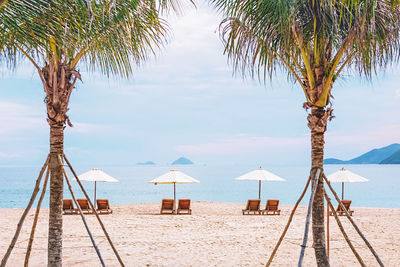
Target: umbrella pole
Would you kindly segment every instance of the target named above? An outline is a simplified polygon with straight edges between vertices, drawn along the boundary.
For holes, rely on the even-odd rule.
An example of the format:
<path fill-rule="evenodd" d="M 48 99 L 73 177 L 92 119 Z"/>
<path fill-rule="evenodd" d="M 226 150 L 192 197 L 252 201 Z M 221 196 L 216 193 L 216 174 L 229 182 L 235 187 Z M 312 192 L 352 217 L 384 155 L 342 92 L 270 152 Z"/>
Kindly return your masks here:
<path fill-rule="evenodd" d="M 97 205 L 96 198 L 96 183 L 97 183 L 95 180 L 95 186 L 94 190 L 95 188 L 94 193 L 94 203 L 95 209 Z"/>
<path fill-rule="evenodd" d="M 259 200 L 261 200 L 261 180 L 259 180 Z"/>
<path fill-rule="evenodd" d="M 175 210 L 173 210 L 175 214 L 176 210 L 176 184 L 174 181 L 174 205 L 173 209 Z"/>
<path fill-rule="evenodd" d="M 344 182 L 342 182 L 342 201 L 344 198 Z"/>

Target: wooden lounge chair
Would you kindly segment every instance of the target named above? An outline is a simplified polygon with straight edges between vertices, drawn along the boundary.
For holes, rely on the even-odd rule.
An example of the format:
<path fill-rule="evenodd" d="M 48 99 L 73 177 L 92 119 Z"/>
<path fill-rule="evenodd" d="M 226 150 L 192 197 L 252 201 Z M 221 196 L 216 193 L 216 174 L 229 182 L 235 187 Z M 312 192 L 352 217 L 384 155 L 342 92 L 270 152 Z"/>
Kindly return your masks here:
<path fill-rule="evenodd" d="M 246 209 L 243 209 L 242 211 L 243 215 L 247 214 L 248 216 L 251 213 L 255 214 L 253 215 L 260 214 L 260 200 L 258 199 L 256 200 L 248 200 L 247 202 Z"/>
<path fill-rule="evenodd" d="M 72 199 L 63 199 L 63 214 L 76 214 L 77 212 L 77 211 L 74 207 Z"/>
<path fill-rule="evenodd" d="M 81 209 L 83 213 L 92 213 L 92 210 L 89 206 L 88 200 L 86 199 L 77 199 L 78 204 Z"/>
<path fill-rule="evenodd" d="M 190 215 L 192 210 L 191 210 L 190 206 L 191 200 L 189 199 L 180 199 L 178 203 L 178 204 L 177 214 L 188 214 Z"/>
<path fill-rule="evenodd" d="M 97 199 L 97 212 L 101 214 L 111 214 L 113 212 L 111 208 L 110 209 L 109 200 L 107 199 Z"/>
<path fill-rule="evenodd" d="M 162 199 L 162 203 L 161 207 L 160 214 L 173 214 L 174 212 L 174 200 L 172 199 Z"/>
<path fill-rule="evenodd" d="M 270 199 L 272 200 L 267 200 L 266 207 L 264 210 L 261 210 L 261 213 L 267 215 L 280 215 L 280 210 L 278 209 L 279 205 L 279 200 L 274 200 Z"/>
<path fill-rule="evenodd" d="M 352 202 L 351 200 L 342 200 L 342 203 L 344 207 L 349 213 L 351 217 L 352 216 L 354 212 L 353 210 L 350 210 L 350 206 Z M 346 214 L 345 210 L 344 211 L 340 205 L 337 206 L 336 212 L 338 216 L 345 216 Z M 330 215 L 332 216 L 333 215 L 333 211 L 330 211 Z"/>

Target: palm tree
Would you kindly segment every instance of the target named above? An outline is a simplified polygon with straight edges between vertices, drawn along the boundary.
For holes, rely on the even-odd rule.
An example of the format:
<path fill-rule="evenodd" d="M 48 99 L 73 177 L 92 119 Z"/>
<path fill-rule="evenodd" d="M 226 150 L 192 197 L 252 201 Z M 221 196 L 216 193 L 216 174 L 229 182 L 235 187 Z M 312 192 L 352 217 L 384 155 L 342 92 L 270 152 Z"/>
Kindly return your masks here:
<path fill-rule="evenodd" d="M 318 1 L 312 0 L 210 0 L 213 5 L 227 17 L 221 22 L 220 30 L 226 53 L 233 64 L 234 70 L 264 80 L 274 74 L 277 69 L 282 69 L 288 74 L 288 78 L 295 81 L 301 87 L 305 97 L 304 107 L 311 110 L 307 118 L 311 136 L 311 176 L 314 177 L 317 169 L 323 169 L 324 137 L 328 120 L 333 118 L 331 103 L 333 85 L 344 69 L 352 69 L 369 78 L 375 72 L 399 57 L 399 32 L 400 26 L 398 1 L 384 0 L 331 1 L 325 0 Z M 323 179 L 320 175 L 312 208 L 312 225 L 315 255 L 318 266 L 329 266 L 324 243 L 324 218 Z"/>
<path fill-rule="evenodd" d="M 0 31 L 0 38 L 3 44 L 0 48 L 10 53 L 3 53 L 7 57 L 11 52 L 15 55 L 22 55 L 30 61 L 36 69 L 43 84 L 47 111 L 47 121 L 50 127 L 50 203 L 48 251 L 48 266 L 62 266 L 62 215 L 63 181 L 62 168 L 59 164 L 58 157 L 63 154 L 64 130 L 67 124 L 72 126 L 67 114 L 70 97 L 76 83 L 81 77 L 78 67 L 80 62 L 90 70 L 99 70 L 106 75 L 116 75 L 127 77 L 132 74 L 134 64 L 138 64 L 147 58 L 165 43 L 168 31 L 166 22 L 159 18 L 160 11 L 170 9 L 179 11 L 179 2 L 174 0 L 136 0 L 98 1 L 75 0 L 71 1 L 47 1 L 46 5 L 42 6 L 39 13 L 31 13 L 24 19 L 30 23 L 18 23 L 11 18 L 12 31 Z M 4 14 L 12 14 L 16 10 L 14 4 L 19 1 L 10 1 L 2 7 Z M 15 32 L 28 33 L 33 37 L 34 42 L 28 41 L 22 35 L 15 35 Z"/>

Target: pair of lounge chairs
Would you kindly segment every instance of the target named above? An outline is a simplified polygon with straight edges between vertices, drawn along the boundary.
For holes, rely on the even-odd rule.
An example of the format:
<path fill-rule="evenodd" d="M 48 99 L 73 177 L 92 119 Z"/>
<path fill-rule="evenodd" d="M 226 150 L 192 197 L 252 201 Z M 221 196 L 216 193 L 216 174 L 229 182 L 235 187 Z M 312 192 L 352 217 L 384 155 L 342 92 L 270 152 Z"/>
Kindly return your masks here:
<path fill-rule="evenodd" d="M 349 209 L 352 202 L 351 200 L 343 200 L 341 201 L 345 209 L 347 210 L 351 217 L 353 215 L 354 211 Z M 338 216 L 345 216 L 346 214 L 345 210 L 342 208 L 340 204 L 339 204 L 336 210 L 336 212 Z M 333 216 L 333 211 L 330 211 L 330 215 Z"/>
<path fill-rule="evenodd" d="M 242 210 L 243 215 L 248 215 L 252 214 L 257 215 L 280 215 L 279 202 L 279 200 L 267 200 L 267 201 L 265 209 L 260 210 L 260 202 L 262 202 L 259 199 L 255 200 L 248 200 L 247 204 L 245 209 Z"/>
<path fill-rule="evenodd" d="M 174 208 L 175 204 L 174 200 L 172 199 L 162 199 L 160 214 L 174 214 L 175 212 Z M 190 199 L 180 199 L 178 202 L 178 207 L 176 211 L 176 214 L 188 214 L 190 215 L 192 211 L 190 207 L 191 201 Z"/>
<path fill-rule="evenodd" d="M 97 213 L 102 214 L 110 214 L 112 213 L 112 209 L 110 207 L 108 199 L 97 199 L 97 210 L 96 208 Z M 64 199 L 63 202 L 63 214 L 79 214 L 79 212 L 78 208 L 74 208 L 73 202 L 72 199 Z M 77 199 L 78 204 L 81 209 L 83 213 L 90 214 L 95 212 L 90 208 L 90 207 L 87 199 Z"/>

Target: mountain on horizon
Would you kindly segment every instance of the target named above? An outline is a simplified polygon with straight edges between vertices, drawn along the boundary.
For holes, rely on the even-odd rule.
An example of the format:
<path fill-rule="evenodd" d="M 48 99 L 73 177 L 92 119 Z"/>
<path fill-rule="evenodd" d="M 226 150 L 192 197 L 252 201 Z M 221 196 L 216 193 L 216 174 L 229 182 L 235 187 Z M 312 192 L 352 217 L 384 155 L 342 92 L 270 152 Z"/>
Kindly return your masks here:
<path fill-rule="evenodd" d="M 387 158 L 380 162 L 382 163 L 379 164 L 400 164 L 400 150 L 397 151 Z"/>
<path fill-rule="evenodd" d="M 400 144 L 395 143 L 381 148 L 371 150 L 355 158 L 348 160 L 342 160 L 334 158 L 328 158 L 324 160 L 324 164 L 400 164 Z"/>
<path fill-rule="evenodd" d="M 181 157 L 179 158 L 173 162 L 172 161 L 172 165 L 186 165 L 195 164 L 192 161 L 184 157 Z"/>

